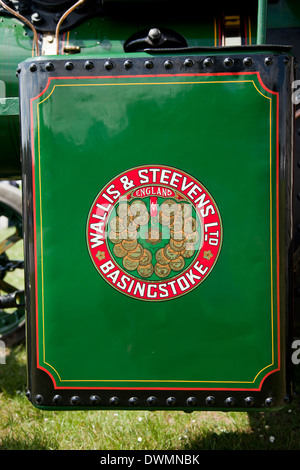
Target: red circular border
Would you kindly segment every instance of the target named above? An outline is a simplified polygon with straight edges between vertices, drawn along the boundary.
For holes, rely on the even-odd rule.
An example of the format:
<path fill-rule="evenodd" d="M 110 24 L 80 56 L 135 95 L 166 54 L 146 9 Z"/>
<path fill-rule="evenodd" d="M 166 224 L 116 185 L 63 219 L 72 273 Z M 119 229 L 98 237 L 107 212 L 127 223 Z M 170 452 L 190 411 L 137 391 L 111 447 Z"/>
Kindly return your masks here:
<path fill-rule="evenodd" d="M 157 165 L 146 165 L 127 170 L 113 178 L 98 194 L 92 205 L 88 216 L 86 236 L 89 254 L 98 272 L 109 284 L 120 292 L 136 299 L 150 301 L 159 301 L 170 300 L 186 294 L 201 284 L 212 270 L 219 256 L 222 244 L 223 233 L 221 217 L 217 206 L 211 195 L 200 182 L 187 173 L 176 168 Z M 155 281 L 139 280 L 120 267 L 111 256 L 109 249 L 106 243 L 106 224 L 115 205 L 120 199 L 128 194 L 129 189 L 133 190 L 145 186 L 164 186 L 176 191 L 184 196 L 195 208 L 203 227 L 203 244 L 192 264 L 188 268 L 171 279 L 165 279 L 161 281 Z M 91 230 L 91 224 L 97 224 L 103 230 L 103 234 Z M 198 200 L 198 206 L 194 203 Z M 144 181 L 148 178 L 149 182 Z"/>

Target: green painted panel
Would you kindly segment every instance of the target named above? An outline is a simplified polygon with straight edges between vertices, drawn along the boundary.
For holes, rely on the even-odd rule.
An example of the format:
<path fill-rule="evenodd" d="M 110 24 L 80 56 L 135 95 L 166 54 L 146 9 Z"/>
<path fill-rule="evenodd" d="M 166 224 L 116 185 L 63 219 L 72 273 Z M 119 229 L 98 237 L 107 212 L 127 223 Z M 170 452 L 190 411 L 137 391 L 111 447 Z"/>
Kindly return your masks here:
<path fill-rule="evenodd" d="M 278 368 L 277 319 L 277 215 L 276 196 L 277 94 L 263 86 L 257 72 L 241 74 L 209 74 L 83 78 L 52 78 L 42 94 L 32 100 L 34 151 L 34 206 L 37 280 L 38 361 L 40 367 L 45 369 L 58 387 L 184 388 L 242 389 L 257 390 L 265 377 Z M 196 287 L 164 301 L 152 301 L 146 298 L 138 299 L 123 292 L 101 275 L 88 252 L 89 213 L 97 197 L 108 184 L 136 174 L 140 166 L 150 174 L 162 175 L 162 168 L 188 176 L 211 196 L 220 215 L 218 242 L 218 257 L 208 276 Z M 165 187 L 171 188 L 169 179 L 165 179 Z M 121 280 L 114 277 L 115 284 Z"/>

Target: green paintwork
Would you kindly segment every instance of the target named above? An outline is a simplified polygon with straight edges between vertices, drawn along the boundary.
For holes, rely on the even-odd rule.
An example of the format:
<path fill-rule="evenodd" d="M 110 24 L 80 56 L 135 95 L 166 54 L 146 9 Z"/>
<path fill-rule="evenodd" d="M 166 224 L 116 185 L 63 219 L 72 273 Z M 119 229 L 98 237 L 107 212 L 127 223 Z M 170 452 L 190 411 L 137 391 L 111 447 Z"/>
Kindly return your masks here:
<path fill-rule="evenodd" d="M 80 52 L 77 57 L 84 54 L 95 54 L 100 55 L 123 54 L 123 44 L 129 36 L 139 30 L 152 26 L 150 19 L 141 21 L 133 18 L 125 23 L 123 19 L 118 17 L 113 20 L 107 17 L 90 19 L 69 32 L 60 35 L 60 51 L 65 59 L 67 54 L 63 51 L 63 47 L 67 45 L 80 47 Z M 16 76 L 16 70 L 19 63 L 33 56 L 32 32 L 17 19 L 5 15 L 0 21 L 0 97 L 19 97 L 18 80 Z M 20 144 L 19 120 L 17 115 L 2 114 L 0 105 L 0 137 L 1 141 L 0 164 L 0 178 L 17 179 L 21 178 L 20 155 Z M 197 45 L 214 46 L 214 30 L 213 17 L 208 17 L 200 28 L 197 20 L 181 20 L 179 24 L 175 24 L 168 20 L 164 22 L 164 27 L 177 28 L 188 40 L 191 46 Z M 73 54 L 68 56 L 74 58 Z"/>
<path fill-rule="evenodd" d="M 32 55 L 32 33 L 18 20 L 9 16 L 5 16 L 0 19 L 0 139 L 1 143 L 0 160 L 0 174 L 1 178 L 13 179 L 14 178 L 19 179 L 21 174 L 20 167 L 20 146 L 19 115 L 16 111 L 18 104 L 18 80 L 16 76 L 16 70 L 19 63 Z M 2 100 L 6 98 L 5 102 Z"/>
<path fill-rule="evenodd" d="M 205 47 L 212 47 L 220 45 L 218 38 L 218 26 L 214 13 L 208 12 L 198 17 L 192 8 L 191 13 L 186 9 L 174 12 L 172 7 L 172 14 L 162 14 L 150 8 L 145 16 L 144 14 L 126 15 L 126 22 L 122 13 L 115 10 L 113 15 L 90 19 L 72 30 L 60 35 L 60 54 L 73 58 L 74 54 L 67 54 L 64 50 L 64 46 L 71 46 L 80 47 L 80 52 L 75 56 L 89 55 L 108 56 L 124 54 L 123 44 L 130 36 L 140 30 L 151 28 L 155 24 L 159 27 L 173 29 L 185 37 L 190 47 L 198 46 Z M 0 20 L 0 97 L 18 97 L 18 80 L 16 76 L 16 70 L 19 63 L 33 56 L 33 50 L 32 31 L 17 19 L 5 14 Z M 20 136 L 17 116 L 2 115 L 0 107 L 0 135 L 1 141 L 0 164 L 0 178 L 19 179 L 21 175 L 19 144 Z M 247 43 L 255 44 L 256 38 L 256 18 L 253 14 L 250 19 L 245 22 L 248 36 Z"/>
<path fill-rule="evenodd" d="M 64 54 L 63 49 L 64 45 L 76 46 L 80 48 L 78 56 L 90 54 L 103 55 L 123 54 L 123 43 L 130 36 L 140 30 L 150 28 L 157 21 L 156 26 L 174 29 L 183 35 L 187 40 L 190 47 L 196 46 L 211 47 L 220 45 L 218 39 L 218 26 L 214 24 L 214 14 L 208 11 L 199 15 L 189 14 L 187 7 L 182 10 L 178 20 L 178 11 L 165 15 L 157 14 L 157 10 L 151 8 L 147 10 L 147 15 L 141 14 L 126 17 L 126 22 L 122 14 L 115 10 L 113 16 L 105 16 L 91 19 L 60 36 L 60 52 Z M 0 20 L 0 97 L 18 97 L 18 80 L 15 73 L 19 63 L 33 55 L 32 40 L 32 31 L 17 19 L 5 14 Z M 0 178 L 20 178 L 21 174 L 19 150 L 19 123 L 16 115 L 12 116 L 7 115 L 3 116 L 0 106 L 0 137 L 1 141 L 0 164 Z M 294 28 L 300 25 L 299 1 L 295 0 L 281 0 L 274 4 L 268 3 L 267 28 L 289 27 Z M 256 44 L 256 15 L 252 13 L 250 18 L 245 20 L 247 27 L 247 45 L 251 39 L 252 44 Z"/>
<path fill-rule="evenodd" d="M 105 79 L 52 80 L 46 91 L 33 101 L 35 176 L 35 206 L 38 302 L 38 343 L 39 363 L 60 387 L 141 387 L 243 389 L 256 390 L 264 377 L 278 367 L 277 333 L 276 230 L 276 95 L 264 89 L 254 74 L 236 76 L 140 77 Z M 175 300 L 153 303 L 129 298 L 109 286 L 96 271 L 88 253 L 86 241 L 86 223 L 90 207 L 99 190 L 118 174 L 130 168 L 146 164 L 160 164 L 182 169 L 197 178 L 213 196 L 220 210 L 224 231 L 223 247 L 217 263 L 210 275 L 198 288 Z"/>

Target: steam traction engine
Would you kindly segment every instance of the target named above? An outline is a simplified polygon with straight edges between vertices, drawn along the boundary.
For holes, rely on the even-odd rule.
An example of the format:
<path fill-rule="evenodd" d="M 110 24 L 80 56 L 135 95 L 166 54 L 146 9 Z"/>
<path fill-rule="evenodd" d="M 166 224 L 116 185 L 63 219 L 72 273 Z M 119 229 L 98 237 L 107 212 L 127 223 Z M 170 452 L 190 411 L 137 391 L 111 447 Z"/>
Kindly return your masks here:
<path fill-rule="evenodd" d="M 46 409 L 99 409 L 120 408 L 194 410 L 256 410 L 281 408 L 292 396 L 292 348 L 297 346 L 299 300 L 295 293 L 299 287 L 299 192 L 298 71 L 300 8 L 296 0 L 232 2 L 218 2 L 213 6 L 200 2 L 87 0 L 0 1 L 0 94 L 1 172 L 0 199 L 2 228 L 0 285 L 1 289 L 0 335 L 7 345 L 13 345 L 25 337 L 25 310 L 28 359 L 28 397 L 35 406 Z"/>

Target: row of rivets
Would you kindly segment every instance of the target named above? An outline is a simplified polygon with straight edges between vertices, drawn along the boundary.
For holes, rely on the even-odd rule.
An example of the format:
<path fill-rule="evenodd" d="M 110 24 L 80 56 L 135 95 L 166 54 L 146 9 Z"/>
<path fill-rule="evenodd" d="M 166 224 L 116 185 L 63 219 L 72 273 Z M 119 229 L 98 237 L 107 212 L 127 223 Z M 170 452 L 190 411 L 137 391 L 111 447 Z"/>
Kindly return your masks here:
<path fill-rule="evenodd" d="M 193 407 L 200 406 L 196 397 L 188 397 L 185 404 L 189 407 Z M 91 395 L 88 402 L 92 405 L 99 405 L 101 401 L 100 397 L 96 395 Z M 150 396 L 147 400 L 147 404 L 150 406 L 158 406 L 159 402 L 158 398 L 154 396 Z M 236 402 L 235 397 L 227 397 L 224 402 L 227 407 L 231 407 L 235 406 Z M 81 401 L 80 397 L 75 395 L 70 398 L 70 404 L 76 406 L 80 405 Z M 205 400 L 205 404 L 208 406 L 212 406 L 216 404 L 216 400 L 214 396 L 208 396 Z M 254 405 L 255 401 L 253 397 L 249 396 L 244 399 L 244 402 L 247 407 L 250 407 Z M 128 401 L 129 405 L 134 407 L 139 405 L 139 399 L 136 397 L 131 397 Z M 177 402 L 176 397 L 168 397 L 166 400 L 166 404 L 169 406 L 175 406 Z M 119 403 L 119 397 L 114 396 L 109 399 L 109 405 L 113 406 L 117 406 Z M 53 398 L 53 404 L 58 405 L 62 404 L 63 400 L 60 395 L 55 395 Z M 274 400 L 271 396 L 265 400 L 265 405 L 269 407 L 274 404 Z M 43 403 L 43 399 L 42 395 L 38 394 L 35 397 L 35 401 L 38 405 Z M 30 397 L 29 392 L 26 396 Z"/>
<path fill-rule="evenodd" d="M 203 66 L 206 68 L 211 68 L 215 64 L 214 59 L 208 57 L 203 60 Z M 229 57 L 224 59 L 223 63 L 226 68 L 231 68 L 235 62 L 233 58 Z M 195 60 L 188 58 L 183 61 L 183 65 L 187 68 L 192 68 L 195 64 Z M 144 62 L 144 67 L 148 69 L 153 69 L 155 65 L 155 61 L 149 59 Z M 87 70 L 92 70 L 95 66 L 92 60 L 86 60 L 83 67 Z M 108 59 L 104 64 L 104 68 L 107 70 L 111 70 L 115 67 L 115 63 Z M 174 62 L 168 58 L 163 64 L 166 69 L 170 69 L 174 66 Z M 130 60 L 125 60 L 123 64 L 124 68 L 128 70 L 133 67 L 134 63 Z M 253 64 L 253 60 L 250 56 L 243 59 L 243 64 L 248 67 Z M 264 61 L 265 65 L 269 66 L 273 64 L 273 57 L 266 57 Z M 45 66 L 46 71 L 54 71 L 54 65 L 49 61 Z M 74 65 L 71 61 L 65 62 L 65 68 L 68 70 L 73 70 Z M 32 63 L 29 68 L 31 72 L 35 72 L 37 69 L 37 63 Z M 288 63 L 288 57 L 284 59 L 284 63 Z M 20 73 L 19 68 L 16 72 Z"/>

